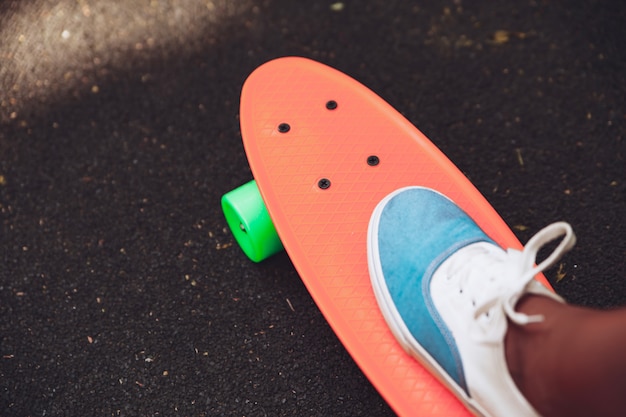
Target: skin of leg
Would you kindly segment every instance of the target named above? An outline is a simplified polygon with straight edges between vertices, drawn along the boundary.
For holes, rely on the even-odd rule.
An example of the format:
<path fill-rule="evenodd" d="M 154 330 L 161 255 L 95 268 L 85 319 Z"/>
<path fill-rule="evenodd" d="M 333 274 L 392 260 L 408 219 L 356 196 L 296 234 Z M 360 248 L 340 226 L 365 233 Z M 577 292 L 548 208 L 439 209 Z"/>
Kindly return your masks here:
<path fill-rule="evenodd" d="M 560 303 L 545 297 L 529 295 L 518 302 L 517 310 L 530 315 L 542 314 L 545 318 L 542 322 L 521 326 L 510 322 L 505 341 L 505 353 L 511 374 L 519 389 L 542 416 L 623 416 L 626 411 L 626 308 L 607 311 L 596 310 Z"/>

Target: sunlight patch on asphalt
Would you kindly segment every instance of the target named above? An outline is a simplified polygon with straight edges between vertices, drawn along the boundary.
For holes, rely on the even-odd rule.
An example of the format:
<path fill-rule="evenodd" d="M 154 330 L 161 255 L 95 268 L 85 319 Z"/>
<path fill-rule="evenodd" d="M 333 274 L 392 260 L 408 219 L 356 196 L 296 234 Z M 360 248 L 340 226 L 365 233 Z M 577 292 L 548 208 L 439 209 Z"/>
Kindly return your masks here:
<path fill-rule="evenodd" d="M 66 0 L 60 1 L 24 0 L 20 2 L 11 2 L 1 10 L 0 21 L 0 121 L 21 119 L 21 114 L 29 105 L 48 102 L 59 96 L 99 92 L 98 80 L 106 79 L 111 72 L 121 70 L 132 71 L 139 64 L 154 59 L 194 52 L 214 42 L 221 23 L 251 9 L 250 0 L 158 0 L 140 1 L 118 0 Z"/>

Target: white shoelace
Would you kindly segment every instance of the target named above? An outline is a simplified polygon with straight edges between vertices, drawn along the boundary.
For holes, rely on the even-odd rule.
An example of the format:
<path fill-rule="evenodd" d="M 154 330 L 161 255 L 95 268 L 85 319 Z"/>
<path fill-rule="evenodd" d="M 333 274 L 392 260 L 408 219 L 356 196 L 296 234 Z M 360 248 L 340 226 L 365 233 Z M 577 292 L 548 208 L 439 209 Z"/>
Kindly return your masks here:
<path fill-rule="evenodd" d="M 512 321 L 520 325 L 536 322 L 544 320 L 542 315 L 528 315 L 515 311 L 515 307 L 520 298 L 527 293 L 541 293 L 545 295 L 547 290 L 541 291 L 534 279 L 536 275 L 553 265 L 569 250 L 574 246 L 576 239 L 571 226 L 564 222 L 558 222 L 550 225 L 541 230 L 530 239 L 522 251 L 510 249 L 504 252 L 494 247 L 492 251 L 479 244 L 466 253 L 462 258 L 457 259 L 455 263 L 450 265 L 449 275 L 461 274 L 459 283 L 461 292 L 472 291 L 467 296 L 471 298 L 475 309 L 474 318 L 477 319 L 482 316 L 501 311 Z M 562 236 L 561 241 L 551 254 L 540 263 L 535 265 L 537 255 L 542 246 Z M 558 295 L 553 297 L 558 300 Z"/>

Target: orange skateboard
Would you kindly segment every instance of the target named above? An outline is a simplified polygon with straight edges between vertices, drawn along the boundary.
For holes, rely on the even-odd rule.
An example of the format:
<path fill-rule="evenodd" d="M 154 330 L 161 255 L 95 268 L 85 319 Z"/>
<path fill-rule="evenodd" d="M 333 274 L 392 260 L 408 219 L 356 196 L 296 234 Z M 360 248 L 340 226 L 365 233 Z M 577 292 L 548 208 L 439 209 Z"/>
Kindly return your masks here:
<path fill-rule="evenodd" d="M 367 261 L 366 239 L 369 220 L 375 207 L 386 195 L 401 187 L 416 185 L 432 188 L 451 198 L 472 217 L 483 230 L 502 246 L 522 249 L 521 245 L 507 225 L 474 186 L 432 142 L 400 114 L 373 92 L 352 78 L 327 66 L 304 58 L 289 57 L 270 61 L 254 71 L 244 84 L 241 97 L 240 120 L 244 146 L 255 180 L 223 196 L 222 204 L 229 225 L 242 249 L 255 261 L 259 261 L 284 247 L 310 293 L 334 331 L 367 377 L 399 416 L 465 416 L 471 413 L 449 391 L 418 362 L 403 351 L 389 330 L 380 312 L 370 284 Z"/>

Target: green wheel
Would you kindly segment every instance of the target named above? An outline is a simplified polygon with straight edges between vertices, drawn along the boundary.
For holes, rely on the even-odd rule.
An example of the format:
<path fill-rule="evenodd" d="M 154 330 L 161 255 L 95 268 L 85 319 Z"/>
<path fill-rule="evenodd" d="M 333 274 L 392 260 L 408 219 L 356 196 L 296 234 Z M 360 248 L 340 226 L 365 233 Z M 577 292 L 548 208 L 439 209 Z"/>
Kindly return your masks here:
<path fill-rule="evenodd" d="M 254 262 L 259 262 L 283 250 L 282 244 L 259 191 L 256 181 L 253 180 L 223 195 L 221 200 L 222 208 L 228 224 L 237 242 L 246 255 Z"/>

